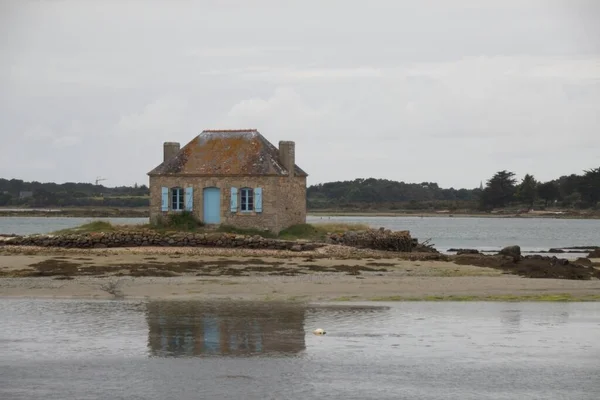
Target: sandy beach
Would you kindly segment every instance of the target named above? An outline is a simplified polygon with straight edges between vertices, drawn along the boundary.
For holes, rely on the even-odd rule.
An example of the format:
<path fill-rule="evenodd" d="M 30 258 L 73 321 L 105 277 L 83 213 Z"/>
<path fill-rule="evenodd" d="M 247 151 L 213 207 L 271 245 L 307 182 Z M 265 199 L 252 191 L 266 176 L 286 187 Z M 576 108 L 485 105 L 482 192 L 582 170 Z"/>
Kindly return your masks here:
<path fill-rule="evenodd" d="M 450 261 L 428 260 L 432 255 L 402 254 L 353 249 L 340 246 L 331 246 L 308 252 L 294 252 L 266 250 L 202 248 L 159 248 L 57 249 L 9 246 L 0 249 L 0 297 L 71 298 L 109 299 L 113 298 L 160 299 L 219 299 L 315 301 L 449 300 L 600 300 L 600 280 L 536 279 L 507 274 L 497 269 L 457 264 Z"/>

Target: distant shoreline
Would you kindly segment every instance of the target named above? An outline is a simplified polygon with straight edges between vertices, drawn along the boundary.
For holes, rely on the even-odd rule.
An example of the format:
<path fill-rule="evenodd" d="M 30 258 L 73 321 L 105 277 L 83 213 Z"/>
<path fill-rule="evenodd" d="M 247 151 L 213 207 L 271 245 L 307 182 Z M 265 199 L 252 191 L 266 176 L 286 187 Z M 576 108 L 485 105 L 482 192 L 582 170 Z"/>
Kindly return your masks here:
<path fill-rule="evenodd" d="M 439 212 L 387 211 L 347 211 L 325 210 L 309 210 L 306 216 L 313 217 L 403 217 L 426 218 L 436 217 L 453 218 L 526 218 L 565 219 L 600 219 L 600 213 L 578 213 L 570 211 L 541 211 L 526 213 L 505 212 L 489 213 L 467 211 L 449 212 Z M 148 208 L 40 208 L 32 209 L 0 208 L 0 217 L 47 217 L 80 218 L 149 218 Z"/>
<path fill-rule="evenodd" d="M 32 209 L 0 208 L 0 217 L 50 217 L 73 218 L 149 218 L 149 212 L 147 208 L 40 208 Z"/>
<path fill-rule="evenodd" d="M 433 217 L 458 218 L 535 218 L 558 219 L 600 219 L 600 214 L 572 214 L 534 213 L 521 214 L 515 213 L 497 213 L 493 214 L 489 213 L 464 212 L 446 213 L 427 212 L 421 213 L 384 211 L 360 212 L 320 211 L 310 211 L 307 216 L 318 217 L 326 216 L 333 217 L 402 217 L 429 218 Z"/>

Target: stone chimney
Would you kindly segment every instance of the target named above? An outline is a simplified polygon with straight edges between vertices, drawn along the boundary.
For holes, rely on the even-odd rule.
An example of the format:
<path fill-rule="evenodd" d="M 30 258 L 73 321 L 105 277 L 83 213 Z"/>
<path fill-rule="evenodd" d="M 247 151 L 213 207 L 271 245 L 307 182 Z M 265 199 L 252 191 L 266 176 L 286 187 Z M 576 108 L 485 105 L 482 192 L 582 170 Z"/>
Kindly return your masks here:
<path fill-rule="evenodd" d="M 294 176 L 295 164 L 295 142 L 291 141 L 279 141 L 279 154 L 280 160 L 283 165 L 289 172 L 289 176 L 292 177 Z"/>
<path fill-rule="evenodd" d="M 176 142 L 164 142 L 163 147 L 164 154 L 164 158 L 163 161 L 165 162 L 173 158 L 179 152 L 180 148 L 180 143 Z"/>

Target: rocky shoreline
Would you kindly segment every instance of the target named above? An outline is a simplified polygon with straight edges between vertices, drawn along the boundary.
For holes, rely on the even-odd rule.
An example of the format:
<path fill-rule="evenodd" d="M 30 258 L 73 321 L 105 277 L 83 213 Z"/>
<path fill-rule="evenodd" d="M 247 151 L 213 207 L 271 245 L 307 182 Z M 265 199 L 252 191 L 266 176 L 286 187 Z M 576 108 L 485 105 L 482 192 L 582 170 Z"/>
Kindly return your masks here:
<path fill-rule="evenodd" d="M 16 236 L 3 241 L 5 246 L 27 246 L 69 248 L 108 248 L 131 247 L 199 247 L 240 248 L 255 248 L 277 250 L 308 251 L 324 246 L 324 244 L 306 241 L 294 241 L 265 238 L 257 235 L 253 236 L 224 233 L 193 233 L 179 232 L 163 234 L 149 230 L 143 231 L 108 232 L 59 235 L 44 235 Z"/>
<path fill-rule="evenodd" d="M 313 240 L 288 240 L 221 232 L 167 232 L 136 228 L 119 229 L 115 231 L 51 235 L 0 235 L 0 296 L 75 297 L 108 298 L 118 293 L 121 298 L 229 298 L 294 300 L 311 298 L 323 301 L 360 300 L 459 300 L 514 301 L 520 299 L 530 301 L 600 301 L 600 247 L 594 246 L 572 250 L 590 251 L 589 258 L 581 257 L 573 261 L 545 255 L 523 255 L 519 246 L 509 246 L 494 254 L 485 254 L 473 249 L 456 249 L 456 255 L 443 254 L 427 243 L 420 243 L 406 231 L 391 231 L 382 228 L 330 233 Z"/>
<path fill-rule="evenodd" d="M 316 254 L 322 248 L 351 249 L 364 250 L 365 254 L 375 255 L 380 258 L 388 258 L 399 257 L 413 262 L 430 260 L 495 269 L 506 273 L 528 278 L 540 278 L 578 280 L 600 280 L 600 264 L 589 259 L 600 258 L 600 246 L 579 247 L 573 251 L 590 251 L 588 256 L 569 261 L 555 256 L 523 255 L 519 246 L 509 246 L 494 254 L 484 254 L 474 249 L 454 249 L 455 255 L 443 255 L 432 246 L 412 238 L 409 231 L 393 231 L 382 228 L 338 233 L 328 233 L 323 240 L 289 240 L 268 238 L 257 235 L 247 235 L 219 232 L 198 233 L 192 232 L 160 232 L 150 229 L 137 229 L 133 228 L 110 232 L 100 232 L 54 235 L 31 235 L 27 236 L 7 235 L 0 236 L 0 247 L 17 249 L 36 248 L 59 249 L 172 248 L 196 248 L 234 250 L 260 250 L 287 253 Z M 356 252 L 349 251 L 350 257 L 359 257 Z"/>
<path fill-rule="evenodd" d="M 600 280 L 579 274 L 563 275 L 558 277 L 529 275 L 537 270 L 528 268 L 529 259 L 525 257 L 517 262 L 510 256 L 476 256 L 473 260 L 433 253 L 407 253 L 362 249 L 346 246 L 329 244 L 311 251 L 272 250 L 266 249 L 194 247 L 171 247 L 68 248 L 25 246 L 0 246 L 0 297 L 71 298 L 99 298 L 226 299 L 304 301 L 438 301 L 442 300 L 527 301 L 600 301 Z M 600 260 L 593 260 L 591 267 L 600 268 Z M 571 264 L 559 267 L 580 270 Z M 528 279 L 541 277 L 550 279 Z"/>
<path fill-rule="evenodd" d="M 403 252 L 438 252 L 431 247 L 421 244 L 410 236 L 408 231 L 392 231 L 381 228 L 361 231 L 350 231 L 342 233 L 328 233 L 324 241 L 296 240 L 289 240 L 268 238 L 257 235 L 248 235 L 219 232 L 202 233 L 188 232 L 169 232 L 163 233 L 148 229 L 144 230 L 127 230 L 112 232 L 99 232 L 57 235 L 30 235 L 26 236 L 6 235 L 0 241 L 0 245 L 11 246 L 29 246 L 71 248 L 104 248 L 127 247 L 200 247 L 239 248 L 302 251 L 311 251 L 329 244 L 334 244 L 358 248 Z"/>

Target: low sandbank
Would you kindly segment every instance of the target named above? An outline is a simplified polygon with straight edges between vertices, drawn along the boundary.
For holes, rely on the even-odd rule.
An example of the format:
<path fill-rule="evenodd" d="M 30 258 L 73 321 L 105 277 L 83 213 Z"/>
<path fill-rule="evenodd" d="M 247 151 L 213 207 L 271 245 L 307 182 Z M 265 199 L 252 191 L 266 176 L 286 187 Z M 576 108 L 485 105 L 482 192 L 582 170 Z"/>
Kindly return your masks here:
<path fill-rule="evenodd" d="M 0 297 L 115 299 L 227 299 L 305 301 L 350 301 L 475 300 L 504 301 L 600 301 L 600 280 L 555 279 L 522 277 L 502 269 L 470 265 L 468 259 L 456 260 L 450 257 L 431 254 L 386 252 L 329 245 L 318 249 L 301 252 L 273 250 L 190 247 L 147 247 L 84 249 L 47 248 L 28 246 L 0 246 Z M 600 260 L 595 259 L 590 268 L 600 268 Z"/>

